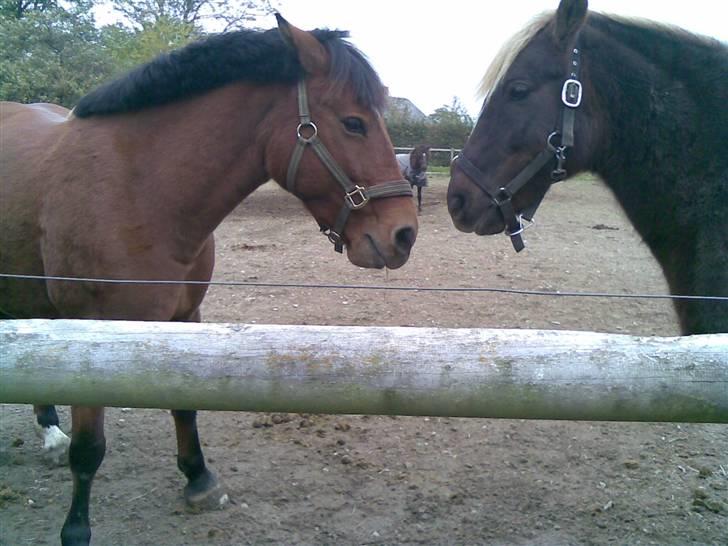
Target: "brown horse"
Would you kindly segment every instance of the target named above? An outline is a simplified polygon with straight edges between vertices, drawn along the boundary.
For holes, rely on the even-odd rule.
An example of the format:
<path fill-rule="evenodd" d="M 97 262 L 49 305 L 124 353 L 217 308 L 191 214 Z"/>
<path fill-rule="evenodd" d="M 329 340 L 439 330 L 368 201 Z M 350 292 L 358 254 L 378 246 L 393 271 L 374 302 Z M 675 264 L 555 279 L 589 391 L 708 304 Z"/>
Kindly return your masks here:
<path fill-rule="evenodd" d="M 93 278 L 210 281 L 214 259 L 213 230 L 246 196 L 272 177 L 302 201 L 339 251 L 345 246 L 351 263 L 368 268 L 397 268 L 406 263 L 418 229 L 409 183 L 402 180 L 381 115 L 387 91 L 362 55 L 344 39 L 347 33 L 326 30 L 300 31 L 279 17 L 279 28 L 264 32 L 244 31 L 214 36 L 157 59 L 83 97 L 72 113 L 53 105 L 2 104 L 0 227 L 0 305 L 4 318 L 60 318 L 198 321 L 206 285 L 135 285 L 8 278 L 10 274 Z M 104 408 L 73 407 L 69 458 L 73 479 L 72 503 L 60 536 L 64 545 L 88 544 L 91 536 L 88 514 L 92 481 L 105 453 Z M 189 504 L 217 505 L 227 498 L 213 473 L 207 467 L 199 444 L 195 411 L 173 411 L 178 443 L 178 466 L 188 480 L 184 493 Z M 52 407 L 37 411 L 53 422 Z"/>
<path fill-rule="evenodd" d="M 488 93 L 481 115 L 460 157 L 454 160 L 447 204 L 457 229 L 482 235 L 507 232 L 517 250 L 523 249 L 521 217 L 530 219 L 552 183 L 586 170 L 599 174 L 612 191 L 661 266 L 674 295 L 728 297 L 728 231 L 724 226 L 728 210 L 728 47 L 718 41 L 659 24 L 587 12 L 587 0 L 562 0 L 557 11 L 540 16 L 506 45 L 482 81 Z M 728 332 L 728 309 L 725 302 L 697 298 L 675 300 L 684 334 Z"/>
<path fill-rule="evenodd" d="M 422 211 L 422 189 L 428 185 L 426 173 L 430 152 L 430 146 L 426 145 L 418 145 L 408 154 L 397 154 L 396 156 L 400 169 L 401 175 L 407 180 L 413 188 L 417 186 L 418 211 Z"/>

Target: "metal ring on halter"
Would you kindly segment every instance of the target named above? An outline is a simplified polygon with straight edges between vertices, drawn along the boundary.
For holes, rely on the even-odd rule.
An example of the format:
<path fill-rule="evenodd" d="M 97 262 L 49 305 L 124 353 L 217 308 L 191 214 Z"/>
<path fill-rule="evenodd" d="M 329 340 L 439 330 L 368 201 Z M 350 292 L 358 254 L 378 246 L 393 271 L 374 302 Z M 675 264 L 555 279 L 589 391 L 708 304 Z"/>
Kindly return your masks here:
<path fill-rule="evenodd" d="M 316 125 L 312 121 L 307 122 L 298 124 L 296 131 L 298 139 L 299 139 L 305 143 L 311 142 L 317 135 L 318 130 Z M 313 132 L 311 136 L 307 137 L 303 136 L 301 131 L 305 128 L 310 128 Z"/>
<path fill-rule="evenodd" d="M 511 201 L 513 196 L 504 186 L 498 189 L 498 193 L 491 198 L 494 203 L 498 206 L 500 206 L 504 203 Z"/>
<path fill-rule="evenodd" d="M 521 215 L 518 215 L 518 219 L 520 227 L 518 230 L 512 233 L 506 229 L 504 232 L 506 236 L 511 237 L 518 235 L 522 233 L 531 227 L 535 224 L 535 220 L 529 220 L 525 218 Z"/>
<path fill-rule="evenodd" d="M 342 242 L 342 237 L 331 229 L 328 229 L 324 231 L 324 233 L 330 242 L 334 244 L 338 244 L 338 243 Z"/>
<path fill-rule="evenodd" d="M 552 143 L 552 139 L 557 136 L 560 137 L 562 136 L 560 132 L 558 131 L 553 131 L 547 138 L 547 145 L 552 152 L 557 153 L 563 151 L 564 147 L 562 146 L 557 146 Z"/>

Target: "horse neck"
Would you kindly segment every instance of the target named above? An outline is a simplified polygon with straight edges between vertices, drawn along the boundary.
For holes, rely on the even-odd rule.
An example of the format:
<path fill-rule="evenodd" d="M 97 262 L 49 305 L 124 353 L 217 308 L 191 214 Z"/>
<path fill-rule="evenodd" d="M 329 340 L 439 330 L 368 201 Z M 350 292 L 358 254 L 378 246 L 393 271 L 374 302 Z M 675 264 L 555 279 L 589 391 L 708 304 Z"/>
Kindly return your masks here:
<path fill-rule="evenodd" d="M 704 40 L 655 28 L 644 28 L 597 16 L 583 32 L 584 79 L 590 82 L 597 112 L 590 122 L 599 127 L 597 141 L 587 144 L 601 151 L 592 156 L 590 168 L 601 176 L 614 192 L 630 219 L 667 271 L 675 258 L 681 238 L 700 227 L 719 226 L 718 207 L 711 209 L 705 205 L 720 201 L 720 185 L 726 183 L 727 156 L 721 148 L 728 139 L 727 90 L 718 84 L 718 74 L 725 74 L 728 67 L 726 49 Z M 684 63 L 675 63 L 675 51 L 683 51 Z"/>
<path fill-rule="evenodd" d="M 142 191 L 159 223 L 165 223 L 175 239 L 176 253 L 194 256 L 220 222 L 249 194 L 269 179 L 264 163 L 265 143 L 261 126 L 278 98 L 279 90 L 242 84 L 234 84 L 191 99 L 125 116 L 120 116 L 116 133 L 134 141 L 132 163 L 140 165 L 138 178 L 129 183 L 130 191 Z"/>

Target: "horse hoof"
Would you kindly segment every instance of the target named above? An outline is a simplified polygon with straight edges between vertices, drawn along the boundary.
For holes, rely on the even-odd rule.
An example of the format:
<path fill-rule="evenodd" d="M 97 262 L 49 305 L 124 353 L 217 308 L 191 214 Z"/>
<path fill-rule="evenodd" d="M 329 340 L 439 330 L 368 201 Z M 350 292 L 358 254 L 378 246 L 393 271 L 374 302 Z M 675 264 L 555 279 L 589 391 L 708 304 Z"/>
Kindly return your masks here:
<path fill-rule="evenodd" d="M 184 489 L 184 497 L 189 509 L 196 512 L 201 511 L 222 510 L 229 502 L 229 496 L 213 473 L 206 471 L 207 472 L 194 481 L 190 481 Z"/>
<path fill-rule="evenodd" d="M 43 459 L 51 466 L 64 466 L 68 464 L 68 453 L 71 440 L 59 427 L 54 425 L 47 427 L 42 427 L 36 424 L 36 434 L 43 440 L 42 453 Z"/>

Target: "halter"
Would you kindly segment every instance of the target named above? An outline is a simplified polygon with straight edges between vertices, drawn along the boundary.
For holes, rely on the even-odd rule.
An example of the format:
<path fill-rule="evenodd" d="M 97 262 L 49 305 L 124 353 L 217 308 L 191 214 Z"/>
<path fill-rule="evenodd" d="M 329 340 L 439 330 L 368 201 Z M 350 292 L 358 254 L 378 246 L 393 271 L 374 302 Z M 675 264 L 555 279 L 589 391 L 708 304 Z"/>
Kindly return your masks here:
<path fill-rule="evenodd" d="M 345 193 L 343 204 L 332 228 L 319 223 L 321 230 L 334 245 L 336 251 L 342 254 L 344 246 L 342 236 L 351 211 L 360 209 L 366 206 L 370 200 L 389 197 L 406 196 L 412 197 L 412 191 L 409 183 L 405 180 L 388 181 L 367 188 L 353 183 L 331 155 L 318 137 L 318 128 L 311 119 L 304 79 L 298 83 L 298 99 L 299 123 L 296 130 L 297 144 L 292 154 L 288 170 L 286 186 L 289 192 L 294 193 L 296 178 L 301 159 L 306 148 L 310 146 L 330 172 L 342 187 Z"/>
<path fill-rule="evenodd" d="M 561 119 L 561 130 L 555 130 L 547 136 L 545 149 L 504 186 L 499 187 L 491 184 L 487 176 L 462 153 L 453 160 L 453 165 L 458 167 L 497 205 L 506 225 L 505 234 L 509 236 L 516 252 L 522 251 L 525 247 L 521 234 L 533 223 L 533 217 L 544 196 L 540 198 L 527 209 L 517 214 L 512 202 L 512 197 L 545 166 L 555 157 L 557 163 L 551 173 L 552 182 L 558 182 L 566 179 L 568 173 L 565 169 L 566 151 L 574 146 L 574 129 L 576 109 L 581 105 L 583 90 L 579 77 L 581 62 L 581 52 L 577 46 L 572 50 L 571 71 L 562 88 L 561 101 L 564 106 Z M 556 139 L 561 139 L 559 144 L 554 143 Z"/>

